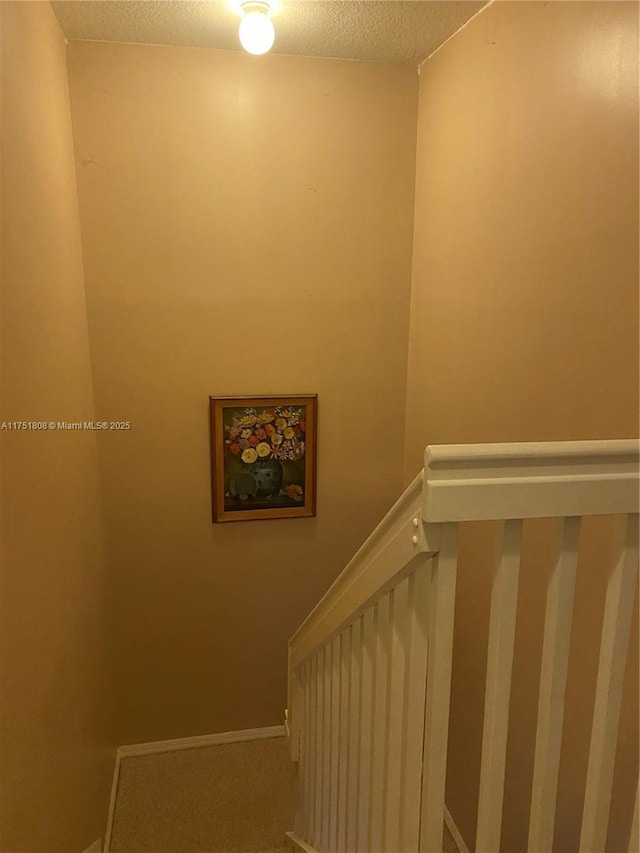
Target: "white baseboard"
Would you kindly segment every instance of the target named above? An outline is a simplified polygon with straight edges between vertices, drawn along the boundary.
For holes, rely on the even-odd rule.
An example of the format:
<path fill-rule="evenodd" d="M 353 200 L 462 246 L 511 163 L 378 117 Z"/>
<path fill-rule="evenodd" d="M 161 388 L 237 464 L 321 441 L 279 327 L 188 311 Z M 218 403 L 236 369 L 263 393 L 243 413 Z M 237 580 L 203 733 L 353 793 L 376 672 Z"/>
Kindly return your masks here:
<path fill-rule="evenodd" d="M 251 741 L 285 736 L 284 726 L 275 726 L 226 732 L 121 746 L 117 750 L 113 777 L 106 835 L 104 853 L 110 853 L 110 849 L 120 769 L 121 759 L 152 754 L 204 747 L 228 743 Z M 94 848 L 95 844 L 86 853 L 100 853 L 100 848 Z"/>
<path fill-rule="evenodd" d="M 293 832 L 284 833 L 293 846 L 294 850 L 298 851 L 302 851 L 302 853 L 320 853 L 316 849 L 301 839 Z"/>
<path fill-rule="evenodd" d="M 106 833 L 105 838 L 104 853 L 110 853 L 111 838 L 114 818 L 117 792 L 119 779 L 120 763 L 120 758 L 117 750 L 116 752 L 109 807 L 108 813 Z"/>
<path fill-rule="evenodd" d="M 85 850 L 84 853 L 102 853 L 102 848 L 101 841 L 102 840 L 98 839 L 90 845 L 90 847 Z"/>
<path fill-rule="evenodd" d="M 225 743 L 240 742 L 279 737 L 284 737 L 285 733 L 284 725 L 218 733 L 160 741 L 120 746 L 117 753 L 120 758 L 211 746 Z"/>
<path fill-rule="evenodd" d="M 444 821 L 460 853 L 469 853 L 469 849 L 466 844 L 450 812 L 445 803 L 444 808 Z"/>

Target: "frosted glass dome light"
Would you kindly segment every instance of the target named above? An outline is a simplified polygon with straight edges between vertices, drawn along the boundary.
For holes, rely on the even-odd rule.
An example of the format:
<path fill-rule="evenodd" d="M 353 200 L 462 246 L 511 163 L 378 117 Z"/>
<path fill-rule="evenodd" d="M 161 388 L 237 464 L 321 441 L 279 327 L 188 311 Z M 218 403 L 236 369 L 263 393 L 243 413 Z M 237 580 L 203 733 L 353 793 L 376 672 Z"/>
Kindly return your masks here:
<path fill-rule="evenodd" d="M 269 15 L 270 7 L 267 2 L 255 2 L 242 3 L 243 16 L 239 28 L 239 39 L 242 46 L 247 52 L 256 55 L 261 55 L 267 53 L 273 45 L 275 38 L 275 31 L 273 23 Z"/>

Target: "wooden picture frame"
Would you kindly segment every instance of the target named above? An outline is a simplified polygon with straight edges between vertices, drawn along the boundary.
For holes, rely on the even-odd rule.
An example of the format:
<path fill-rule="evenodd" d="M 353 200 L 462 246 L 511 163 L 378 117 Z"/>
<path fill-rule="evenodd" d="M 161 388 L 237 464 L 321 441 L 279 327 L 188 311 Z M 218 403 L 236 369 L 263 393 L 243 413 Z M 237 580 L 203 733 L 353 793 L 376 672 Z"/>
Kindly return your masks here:
<path fill-rule="evenodd" d="M 238 521 L 309 517 L 316 515 L 317 395 L 267 396 L 210 397 L 210 428 L 212 496 L 212 517 L 214 523 Z"/>

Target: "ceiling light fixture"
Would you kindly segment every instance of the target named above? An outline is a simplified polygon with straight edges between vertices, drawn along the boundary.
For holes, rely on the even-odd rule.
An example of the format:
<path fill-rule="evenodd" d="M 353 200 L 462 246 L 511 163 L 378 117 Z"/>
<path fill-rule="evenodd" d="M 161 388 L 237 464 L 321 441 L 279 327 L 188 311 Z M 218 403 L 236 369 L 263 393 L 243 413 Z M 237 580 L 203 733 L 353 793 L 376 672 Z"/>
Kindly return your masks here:
<path fill-rule="evenodd" d="M 241 4 L 242 18 L 239 28 L 239 40 L 244 49 L 251 54 L 260 55 L 267 53 L 273 45 L 275 37 L 275 30 L 270 15 L 271 8 L 270 3 L 265 0 L 248 0 Z"/>

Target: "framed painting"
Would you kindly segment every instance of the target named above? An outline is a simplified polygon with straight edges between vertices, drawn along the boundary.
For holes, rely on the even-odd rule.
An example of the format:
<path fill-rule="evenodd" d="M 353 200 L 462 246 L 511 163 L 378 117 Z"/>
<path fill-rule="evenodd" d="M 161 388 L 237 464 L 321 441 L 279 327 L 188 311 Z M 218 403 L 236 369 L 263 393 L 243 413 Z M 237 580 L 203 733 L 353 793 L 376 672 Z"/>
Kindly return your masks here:
<path fill-rule="evenodd" d="M 210 397 L 210 422 L 213 522 L 309 517 L 316 515 L 316 451 L 317 395 L 295 396 L 231 397 Z"/>

